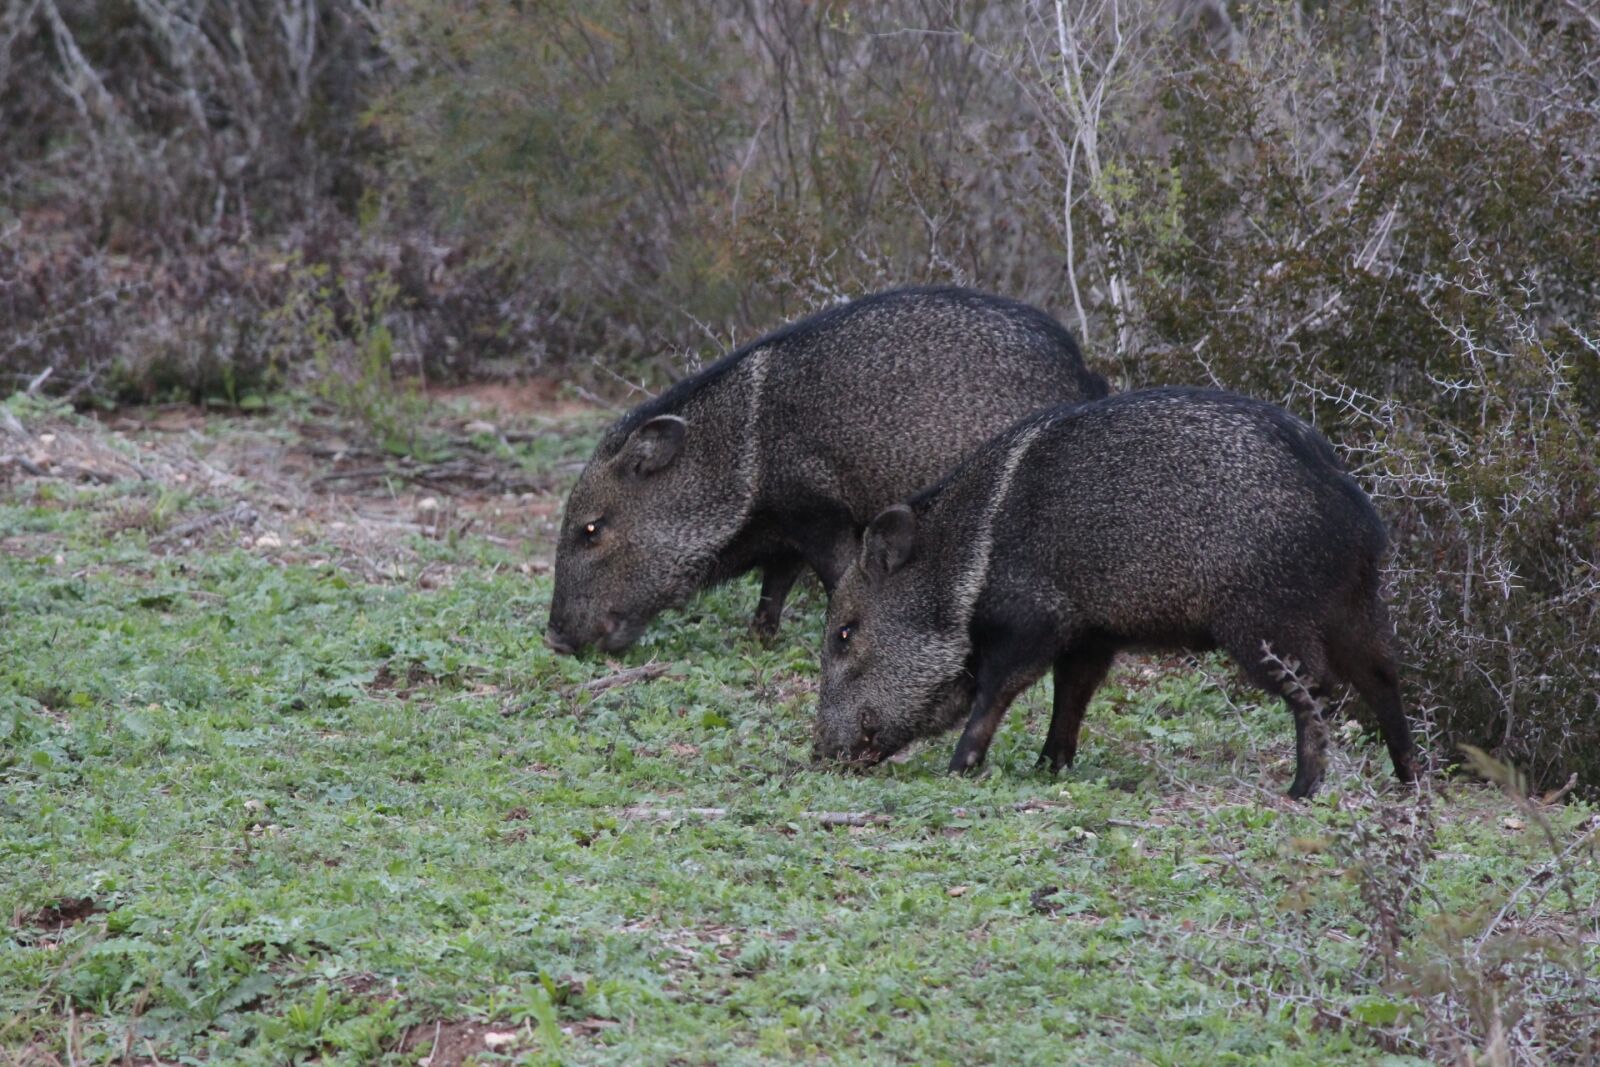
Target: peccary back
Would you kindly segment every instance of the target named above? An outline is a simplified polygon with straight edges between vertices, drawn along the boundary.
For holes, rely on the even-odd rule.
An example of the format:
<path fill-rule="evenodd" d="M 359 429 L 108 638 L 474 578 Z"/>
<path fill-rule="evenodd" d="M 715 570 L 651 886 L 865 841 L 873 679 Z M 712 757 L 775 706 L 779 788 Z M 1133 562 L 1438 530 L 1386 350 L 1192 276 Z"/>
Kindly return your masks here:
<path fill-rule="evenodd" d="M 1036 308 L 955 287 L 888 291 L 819 313 L 755 341 L 624 416 L 606 433 L 569 498 L 557 549 L 555 586 L 546 640 L 562 652 L 593 644 L 614 651 L 633 642 L 654 614 L 684 603 L 706 586 L 761 567 L 765 577 L 755 624 L 766 635 L 776 631 L 784 596 L 806 564 L 830 587 L 854 555 L 857 533 L 879 510 L 941 476 L 962 454 L 1025 414 L 1062 402 L 1105 396 L 1105 382 L 1086 368 L 1066 328 Z"/>
<path fill-rule="evenodd" d="M 951 769 L 976 767 L 1012 699 L 1053 666 L 1056 710 L 1041 759 L 1056 768 L 1073 761 L 1083 709 L 1118 651 L 1125 648 L 1224 648 L 1258 685 L 1283 693 L 1296 720 L 1299 763 L 1291 795 L 1308 796 L 1321 778 L 1325 756 L 1322 687 L 1348 681 L 1372 705 L 1401 779 L 1412 776 L 1410 735 L 1401 707 L 1379 574 L 1387 536 L 1372 504 L 1316 430 L 1273 405 L 1216 391 L 1150 390 L 1053 410 L 1024 420 L 979 449 L 938 485 L 875 518 L 830 604 L 817 737 L 819 756 L 872 761 L 967 718 Z"/>

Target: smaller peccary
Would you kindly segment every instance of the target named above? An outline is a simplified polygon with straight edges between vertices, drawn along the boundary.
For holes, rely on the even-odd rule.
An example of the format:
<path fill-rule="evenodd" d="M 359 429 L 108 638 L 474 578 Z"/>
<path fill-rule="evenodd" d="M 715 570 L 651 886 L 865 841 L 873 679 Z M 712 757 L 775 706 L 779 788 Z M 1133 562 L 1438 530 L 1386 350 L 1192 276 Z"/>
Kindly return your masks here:
<path fill-rule="evenodd" d="M 819 758 L 875 763 L 919 737 L 935 735 L 968 716 L 950 768 L 958 773 L 978 766 L 1011 702 L 1053 665 L 1054 713 L 1040 761 L 1055 770 L 1073 763 L 1083 711 L 1120 649 L 1129 648 L 1225 649 L 1258 686 L 1282 693 L 1295 719 L 1298 762 L 1290 796 L 1310 796 L 1323 776 L 1327 741 L 1320 686 L 1349 682 L 1373 708 L 1400 780 L 1412 780 L 1412 741 L 1401 703 L 1386 611 L 1379 597 L 1379 564 L 1388 539 L 1373 506 L 1317 431 L 1275 406 L 1222 392 L 1163 388 L 1052 410 L 1021 421 L 975 452 L 938 484 L 876 517 L 864 534 L 860 557 L 840 580 L 829 606 L 816 746 Z"/>
<path fill-rule="evenodd" d="M 806 565 L 830 588 L 855 556 L 858 532 L 876 513 L 939 477 L 965 453 L 1024 415 L 1064 402 L 1105 396 L 1106 382 L 1086 368 L 1069 332 L 1046 313 L 1020 303 L 954 287 L 902 289 L 876 294 L 813 315 L 754 341 L 630 412 L 607 431 L 569 497 L 558 543 L 547 643 L 563 653 L 592 644 L 613 652 L 631 645 L 654 615 L 685 603 L 701 589 L 757 568 L 764 573 L 754 628 L 765 637 L 776 632 L 785 595 Z"/>

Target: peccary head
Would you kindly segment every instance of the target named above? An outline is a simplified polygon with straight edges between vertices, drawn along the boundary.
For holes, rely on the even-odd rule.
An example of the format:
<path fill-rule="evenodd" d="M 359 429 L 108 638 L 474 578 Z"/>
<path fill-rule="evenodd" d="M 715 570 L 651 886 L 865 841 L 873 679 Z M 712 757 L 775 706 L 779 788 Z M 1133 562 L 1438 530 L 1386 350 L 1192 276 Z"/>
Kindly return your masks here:
<path fill-rule="evenodd" d="M 598 447 L 568 499 L 557 547 L 554 590 L 545 640 L 559 652 L 574 652 L 591 645 L 612 653 L 631 646 L 653 615 L 686 602 L 704 583 L 723 539 L 728 513 L 738 508 L 738 487 L 729 483 L 735 474 L 725 457 L 709 455 L 684 417 L 664 414 L 620 423 Z"/>
<path fill-rule="evenodd" d="M 942 598 L 934 561 L 918 551 L 917 518 L 911 508 L 900 504 L 880 514 L 864 532 L 860 555 L 843 577 L 830 598 L 822 662 L 822 682 L 815 740 L 816 758 L 869 765 L 889 757 L 919 737 L 937 734 L 957 721 L 973 697 L 972 675 L 965 669 L 970 646 L 963 623 L 956 623 Z"/>

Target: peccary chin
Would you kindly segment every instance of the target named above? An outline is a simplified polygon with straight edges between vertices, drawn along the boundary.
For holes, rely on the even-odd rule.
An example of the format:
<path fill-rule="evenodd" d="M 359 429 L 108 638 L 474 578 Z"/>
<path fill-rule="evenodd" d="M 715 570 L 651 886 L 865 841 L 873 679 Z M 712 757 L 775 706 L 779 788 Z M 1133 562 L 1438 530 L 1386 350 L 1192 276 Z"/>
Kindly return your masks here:
<path fill-rule="evenodd" d="M 1055 708 L 1041 760 L 1056 768 L 1073 762 L 1083 709 L 1120 649 L 1224 647 L 1256 684 L 1283 695 L 1296 719 L 1298 765 L 1291 795 L 1307 796 L 1323 775 L 1326 735 L 1320 716 L 1323 687 L 1347 681 L 1372 705 L 1401 779 L 1411 777 L 1411 739 L 1400 704 L 1386 612 L 1378 596 L 1379 568 L 1387 537 L 1371 503 L 1317 431 L 1275 406 L 1228 394 L 1201 390 L 1152 390 L 1048 412 L 1025 420 L 980 449 L 942 481 L 919 495 L 889 528 L 876 519 L 865 534 L 860 561 L 840 583 L 829 627 L 862 618 L 856 674 L 839 667 L 852 656 L 841 648 L 826 650 L 818 747 L 862 746 L 856 735 L 886 744 L 938 733 L 955 724 L 935 696 L 966 675 L 974 698 L 951 769 L 977 767 L 1011 701 L 1050 668 L 1055 671 Z M 896 569 L 872 566 L 888 540 L 910 537 Z"/>
<path fill-rule="evenodd" d="M 758 568 L 764 577 L 755 625 L 763 634 L 775 631 L 788 588 L 808 566 L 829 590 L 854 557 L 858 531 L 879 509 L 937 478 L 961 455 L 1021 415 L 1066 400 L 1105 395 L 1105 382 L 1087 370 L 1065 327 L 1035 308 L 958 288 L 916 288 L 877 294 L 809 317 L 755 341 L 631 412 L 608 430 L 570 497 L 558 546 L 550 631 L 561 650 L 592 642 L 613 649 L 632 639 L 654 613 L 686 603 L 698 590 Z M 672 462 L 646 471 L 639 468 L 640 438 L 666 419 L 682 424 L 682 445 Z"/>

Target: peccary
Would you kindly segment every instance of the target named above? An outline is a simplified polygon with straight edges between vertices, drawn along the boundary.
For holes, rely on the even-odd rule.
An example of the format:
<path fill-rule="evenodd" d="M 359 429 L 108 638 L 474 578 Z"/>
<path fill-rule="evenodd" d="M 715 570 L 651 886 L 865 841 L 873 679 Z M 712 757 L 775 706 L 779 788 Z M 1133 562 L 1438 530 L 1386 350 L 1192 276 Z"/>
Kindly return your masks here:
<path fill-rule="evenodd" d="M 853 558 L 859 531 L 878 511 L 936 479 L 964 453 L 1024 415 L 1062 402 L 1105 396 L 1106 382 L 1087 369 L 1067 329 L 1031 306 L 959 288 L 905 288 L 872 295 L 810 316 L 750 343 L 628 413 L 607 431 L 569 497 L 558 544 L 547 643 L 565 653 L 591 644 L 613 652 L 632 644 L 652 617 L 716 583 L 761 567 L 763 580 L 753 626 L 764 636 L 776 632 L 785 596 L 805 565 L 812 567 L 828 590 Z"/>
<path fill-rule="evenodd" d="M 819 758 L 873 763 L 968 716 L 950 768 L 958 773 L 978 766 L 1011 701 L 1054 666 L 1054 713 L 1039 762 L 1055 770 L 1073 763 L 1083 711 L 1120 649 L 1134 648 L 1224 649 L 1260 687 L 1282 692 L 1296 724 L 1298 762 L 1290 796 L 1308 797 L 1324 773 L 1326 742 L 1321 686 L 1346 681 L 1372 706 L 1400 780 L 1412 780 L 1412 741 L 1403 711 L 1378 572 L 1387 537 L 1373 506 L 1316 430 L 1273 405 L 1221 392 L 1162 388 L 1051 410 L 1023 420 L 974 452 L 939 483 L 876 517 L 864 533 L 859 557 L 840 581 L 829 604 L 816 747 Z"/>

